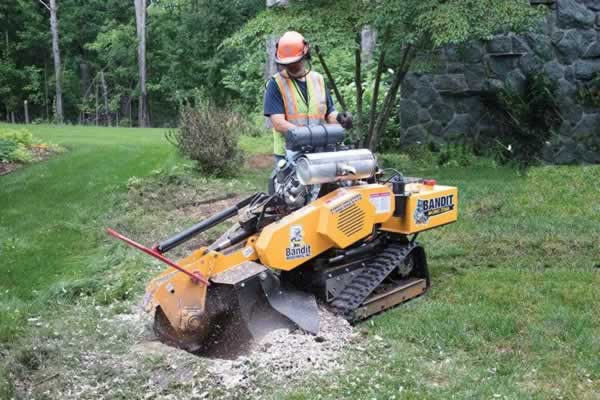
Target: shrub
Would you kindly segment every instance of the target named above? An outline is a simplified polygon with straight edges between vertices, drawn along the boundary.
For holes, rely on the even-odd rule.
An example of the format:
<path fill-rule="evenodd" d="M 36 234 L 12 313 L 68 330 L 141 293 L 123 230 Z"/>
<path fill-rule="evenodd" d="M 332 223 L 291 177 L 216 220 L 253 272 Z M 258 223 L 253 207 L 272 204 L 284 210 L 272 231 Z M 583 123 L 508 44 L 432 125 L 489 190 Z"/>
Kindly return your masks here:
<path fill-rule="evenodd" d="M 58 145 L 46 143 L 42 143 L 37 139 L 33 135 L 28 129 L 15 129 L 11 127 L 5 128 L 0 128 L 0 162 L 16 162 L 27 163 L 33 161 L 33 157 L 32 150 L 36 150 L 53 153 L 62 153 L 65 149 Z"/>
<path fill-rule="evenodd" d="M 5 129 L 0 129 L 0 140 L 5 140 L 13 142 L 28 147 L 34 144 L 34 140 L 33 135 L 29 130 L 25 129 L 16 129 L 9 128 Z"/>
<path fill-rule="evenodd" d="M 12 161 L 12 155 L 15 150 L 16 150 L 17 146 L 15 142 L 3 139 L 0 139 L 0 161 Z"/>
<path fill-rule="evenodd" d="M 184 106 L 181 115 L 181 129 L 169 131 L 166 136 L 168 141 L 177 147 L 181 153 L 193 160 L 197 161 L 198 167 L 202 172 L 217 175 L 227 175 L 232 173 L 241 166 L 243 159 L 241 151 L 238 146 L 239 137 L 241 133 L 248 130 L 248 122 L 239 114 L 225 108 L 218 108 L 209 101 L 199 100 L 195 106 Z"/>
<path fill-rule="evenodd" d="M 484 103 L 490 113 L 506 128 L 500 137 L 489 138 L 495 146 L 489 146 L 489 143 L 479 144 L 489 149 L 494 147 L 498 150 L 492 151 L 500 163 L 515 161 L 523 167 L 538 161 L 545 144 L 560 126 L 563 120 L 555 96 L 556 86 L 547 76 L 539 74 L 527 76 L 523 93 L 518 92 L 512 88 L 503 89 L 495 93 L 489 94 L 483 97 Z"/>
<path fill-rule="evenodd" d="M 0 162 L 28 162 L 32 161 L 32 156 L 24 145 L 18 142 L 13 141 L 5 139 L 0 139 Z"/>
<path fill-rule="evenodd" d="M 32 133 L 26 129 L 21 129 L 5 128 L 0 130 L 0 162 L 28 162 L 32 161 L 32 157 L 28 149 L 31 146 L 35 143 Z"/>
<path fill-rule="evenodd" d="M 16 148 L 11 155 L 11 160 L 9 161 L 15 161 L 19 162 L 28 163 L 33 161 L 33 158 L 31 154 L 25 146 L 19 143 Z"/>

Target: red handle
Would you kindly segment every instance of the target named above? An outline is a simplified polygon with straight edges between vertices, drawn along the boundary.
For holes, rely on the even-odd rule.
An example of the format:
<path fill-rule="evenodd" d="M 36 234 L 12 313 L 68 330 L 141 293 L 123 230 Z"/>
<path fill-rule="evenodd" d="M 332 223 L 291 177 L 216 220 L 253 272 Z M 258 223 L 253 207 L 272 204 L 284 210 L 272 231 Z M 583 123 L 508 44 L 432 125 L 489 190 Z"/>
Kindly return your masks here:
<path fill-rule="evenodd" d="M 199 271 L 195 271 L 191 272 L 185 269 L 177 264 L 171 260 L 165 257 L 157 251 L 153 249 L 148 248 L 130 239 L 110 228 L 107 228 L 106 230 L 108 234 L 117 238 L 151 256 L 159 260 L 183 273 L 187 275 L 196 283 L 201 282 L 208 286 L 211 284 Z"/>

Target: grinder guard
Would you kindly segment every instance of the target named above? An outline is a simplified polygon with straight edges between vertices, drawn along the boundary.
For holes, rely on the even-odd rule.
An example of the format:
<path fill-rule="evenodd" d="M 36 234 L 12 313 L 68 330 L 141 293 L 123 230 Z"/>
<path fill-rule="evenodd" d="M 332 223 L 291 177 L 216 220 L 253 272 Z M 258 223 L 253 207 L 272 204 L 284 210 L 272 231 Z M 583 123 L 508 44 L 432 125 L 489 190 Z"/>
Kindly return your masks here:
<path fill-rule="evenodd" d="M 149 284 L 144 301 L 144 307 L 147 312 L 155 311 L 155 321 L 159 322 L 155 332 L 169 343 L 191 351 L 195 350 L 216 330 L 221 328 L 219 321 L 225 320 L 245 323 L 244 327 L 256 339 L 275 329 L 299 327 L 313 334 L 317 334 L 319 327 L 319 316 L 316 300 L 313 294 L 297 290 L 289 284 L 282 285 L 275 273 L 262 265 L 254 262 L 247 261 L 211 278 L 212 286 L 194 284 L 184 275 L 176 271 L 166 271 Z M 187 287 L 187 279 L 194 287 Z M 171 327 L 164 327 L 167 319 Z"/>

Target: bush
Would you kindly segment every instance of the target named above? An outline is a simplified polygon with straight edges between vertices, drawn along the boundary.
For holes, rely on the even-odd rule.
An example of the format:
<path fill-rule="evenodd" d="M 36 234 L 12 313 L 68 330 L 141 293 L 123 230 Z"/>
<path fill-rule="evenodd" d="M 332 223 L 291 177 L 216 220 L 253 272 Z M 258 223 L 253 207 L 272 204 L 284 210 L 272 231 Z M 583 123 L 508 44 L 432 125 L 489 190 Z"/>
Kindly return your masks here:
<path fill-rule="evenodd" d="M 0 140 L 5 140 L 20 144 L 26 147 L 30 147 L 35 143 L 34 140 L 33 135 L 29 130 L 25 129 L 16 129 L 9 128 L 0 130 Z"/>
<path fill-rule="evenodd" d="M 198 167 L 202 172 L 217 175 L 230 175 L 243 164 L 243 157 L 238 145 L 239 137 L 242 132 L 248 131 L 248 122 L 240 115 L 228 109 L 217 107 L 209 101 L 199 100 L 195 107 L 185 106 L 181 114 L 181 129 L 169 131 L 166 136 L 168 141 L 177 147 L 181 153 L 193 160 L 197 161 Z"/>
<path fill-rule="evenodd" d="M 10 126 L 5 128 L 0 128 L 0 163 L 15 162 L 28 163 L 33 161 L 33 157 L 32 150 L 43 151 L 53 153 L 60 153 L 65 150 L 61 146 L 53 144 L 43 143 L 34 137 L 32 133 L 26 129 L 15 129 Z"/>
<path fill-rule="evenodd" d="M 0 162 L 28 162 L 32 161 L 32 157 L 26 147 L 21 143 L 5 139 L 0 139 Z"/>
<path fill-rule="evenodd" d="M 13 153 L 17 148 L 17 144 L 15 142 L 3 139 L 0 139 L 0 161 L 12 161 L 12 157 Z"/>
<path fill-rule="evenodd" d="M 28 163 L 33 161 L 33 157 L 32 155 L 25 146 L 19 143 L 16 148 L 11 155 L 12 160 L 11 158 L 9 161 L 15 161 L 24 163 Z"/>
<path fill-rule="evenodd" d="M 28 149 L 31 146 L 35 143 L 32 133 L 26 129 L 21 129 L 5 128 L 0 130 L 0 162 L 28 162 L 32 161 L 32 157 Z"/>
<path fill-rule="evenodd" d="M 489 149 L 497 148 L 493 152 L 499 162 L 504 163 L 513 161 L 523 166 L 535 163 L 541 158 L 541 152 L 545 144 L 560 126 L 563 120 L 555 96 L 556 86 L 546 75 L 528 75 L 526 82 L 524 92 L 520 93 L 511 88 L 501 90 L 483 97 L 484 103 L 490 113 L 506 128 L 500 137 L 490 138 L 492 143 L 479 143 L 480 147 Z"/>

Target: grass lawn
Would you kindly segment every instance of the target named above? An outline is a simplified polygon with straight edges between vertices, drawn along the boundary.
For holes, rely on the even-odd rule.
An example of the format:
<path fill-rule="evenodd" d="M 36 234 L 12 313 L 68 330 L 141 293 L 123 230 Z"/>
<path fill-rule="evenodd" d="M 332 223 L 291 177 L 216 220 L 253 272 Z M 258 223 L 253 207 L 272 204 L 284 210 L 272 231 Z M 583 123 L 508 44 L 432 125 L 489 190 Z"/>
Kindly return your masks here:
<path fill-rule="evenodd" d="M 117 192 L 125 191 L 127 179 L 132 175 L 146 175 L 155 169 L 173 163 L 177 158 L 172 149 L 166 145 L 161 130 L 112 129 L 108 130 L 79 127 L 36 126 L 31 128 L 36 136 L 67 147 L 69 151 L 44 163 L 34 164 L 2 178 L 0 202 L 0 244 L 3 278 L 0 282 L 0 290 L 16 298 L 28 301 L 38 296 L 40 292 L 59 280 L 72 279 L 88 273 L 89 266 L 85 259 L 96 251 L 100 226 L 98 222 L 110 208 Z"/>
<path fill-rule="evenodd" d="M 267 397 L 292 399 L 339 398 L 369 399 L 414 398 L 555 398 L 600 399 L 600 166 L 570 167 L 535 167 L 524 173 L 483 163 L 467 168 L 404 170 L 407 174 L 437 178 L 440 183 L 460 186 L 459 223 L 420 235 L 428 253 L 433 286 L 428 295 L 366 321 L 357 327 L 365 335 L 367 345 L 347 351 L 346 369 L 330 376 L 308 376 L 303 383 L 284 390 L 272 389 Z M 230 192 L 261 189 L 269 171 L 244 168 L 233 182 L 189 176 L 182 160 L 164 139 L 162 130 L 41 126 L 30 126 L 36 136 L 67 147 L 69 151 L 46 162 L 29 166 L 0 178 L 0 356 L 0 399 L 17 395 L 9 382 L 23 375 L 33 375 L 66 365 L 63 355 L 73 353 L 73 366 L 82 361 L 71 343 L 35 363 L 37 344 L 69 332 L 55 334 L 59 329 L 84 331 L 90 342 L 102 343 L 105 337 L 97 333 L 96 323 L 105 317 L 105 309 L 138 302 L 148 275 L 143 258 L 128 258 L 127 252 L 106 239 L 102 229 L 111 223 L 169 231 L 176 224 L 158 207 L 151 213 L 140 208 L 120 220 L 114 215 L 131 208 L 131 187 L 144 186 L 148 176 L 162 176 L 155 171 L 177 171 L 176 177 L 150 182 L 176 194 L 182 179 L 201 196 L 203 187 L 224 188 Z M 124 398 L 139 398 L 140 380 L 156 372 L 153 365 L 120 383 Z M 270 138 L 243 138 L 242 145 L 248 154 L 262 154 L 270 151 Z M 87 319 L 74 319 L 74 304 L 84 304 L 89 313 Z M 50 324 L 33 330 L 31 321 L 46 316 Z M 164 389 L 180 398 L 187 393 L 186 386 Z M 100 382 L 117 372 L 110 371 L 94 372 Z M 33 392 L 29 396 L 44 399 L 43 392 Z"/>

